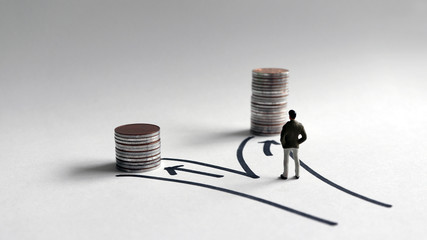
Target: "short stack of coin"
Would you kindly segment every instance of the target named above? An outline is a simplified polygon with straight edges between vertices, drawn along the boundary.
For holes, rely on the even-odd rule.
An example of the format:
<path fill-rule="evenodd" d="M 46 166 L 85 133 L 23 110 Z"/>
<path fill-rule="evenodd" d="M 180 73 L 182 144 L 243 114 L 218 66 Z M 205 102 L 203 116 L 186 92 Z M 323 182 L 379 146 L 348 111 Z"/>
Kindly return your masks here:
<path fill-rule="evenodd" d="M 280 134 L 282 127 L 286 122 L 288 116 L 286 110 L 287 106 L 288 88 L 288 78 L 289 70 L 278 68 L 259 68 L 252 71 L 252 86 L 251 109 L 251 132 L 256 135 L 269 135 Z"/>
<path fill-rule="evenodd" d="M 128 124 L 115 128 L 116 164 L 118 170 L 129 172 L 142 172 L 154 170 L 159 167 L 161 162 L 160 153 L 160 129 L 158 126 L 151 124 Z"/>

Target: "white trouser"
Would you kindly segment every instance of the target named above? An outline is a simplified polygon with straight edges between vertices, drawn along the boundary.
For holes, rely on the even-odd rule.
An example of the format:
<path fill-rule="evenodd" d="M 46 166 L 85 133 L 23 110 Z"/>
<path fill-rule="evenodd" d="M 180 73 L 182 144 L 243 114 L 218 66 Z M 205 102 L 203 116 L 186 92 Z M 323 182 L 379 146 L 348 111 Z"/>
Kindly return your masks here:
<path fill-rule="evenodd" d="M 295 164 L 295 175 L 299 177 L 299 168 L 300 164 L 299 163 L 298 152 L 298 148 L 285 148 L 284 151 L 284 171 L 282 175 L 285 177 L 288 177 L 288 173 L 289 157 L 290 152 L 292 151 Z"/>

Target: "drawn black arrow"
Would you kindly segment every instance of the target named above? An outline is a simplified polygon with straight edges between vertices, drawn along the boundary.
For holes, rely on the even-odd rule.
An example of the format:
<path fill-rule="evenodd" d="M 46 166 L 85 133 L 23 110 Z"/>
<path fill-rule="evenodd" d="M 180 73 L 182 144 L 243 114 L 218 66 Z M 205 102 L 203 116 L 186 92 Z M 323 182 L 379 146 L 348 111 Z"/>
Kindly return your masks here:
<path fill-rule="evenodd" d="M 160 160 L 165 161 L 173 161 L 182 162 L 200 165 L 203 166 L 213 168 L 220 170 L 225 171 L 232 173 L 237 174 L 244 176 L 253 178 L 253 176 L 249 176 L 246 172 L 239 171 L 232 169 L 211 164 L 200 162 L 192 160 L 185 159 L 171 158 L 163 158 Z"/>
<path fill-rule="evenodd" d="M 258 142 L 260 143 L 264 143 L 263 150 L 265 155 L 267 156 L 271 156 L 273 155 L 270 150 L 271 144 L 278 145 L 279 145 L 281 144 L 273 140 L 266 140 L 268 141 Z"/>
<path fill-rule="evenodd" d="M 165 170 L 171 175 L 177 175 L 177 172 L 175 171 L 181 171 L 193 173 L 207 176 L 219 178 L 223 177 L 223 175 L 219 175 L 210 173 L 202 172 L 188 169 L 182 168 L 180 168 L 184 166 L 185 165 L 175 165 L 177 166 L 169 167 L 165 167 L 164 170 Z"/>

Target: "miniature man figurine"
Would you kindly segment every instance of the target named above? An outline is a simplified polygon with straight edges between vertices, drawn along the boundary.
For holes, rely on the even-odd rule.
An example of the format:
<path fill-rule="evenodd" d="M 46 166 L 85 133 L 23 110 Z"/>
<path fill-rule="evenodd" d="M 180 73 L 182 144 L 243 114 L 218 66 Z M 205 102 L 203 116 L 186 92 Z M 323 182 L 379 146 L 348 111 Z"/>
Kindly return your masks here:
<path fill-rule="evenodd" d="M 293 158 L 295 162 L 295 178 L 298 179 L 300 175 L 299 174 L 299 165 L 300 167 L 298 155 L 299 144 L 303 143 L 307 138 L 305 130 L 302 124 L 295 120 L 296 116 L 296 112 L 293 110 L 289 110 L 289 117 L 290 121 L 287 122 L 283 127 L 281 133 L 281 140 L 282 146 L 284 150 L 284 172 L 280 176 L 281 179 L 287 179 L 288 175 L 288 169 L 289 155 L 291 151 L 293 154 Z M 298 138 L 300 134 L 302 138 Z"/>

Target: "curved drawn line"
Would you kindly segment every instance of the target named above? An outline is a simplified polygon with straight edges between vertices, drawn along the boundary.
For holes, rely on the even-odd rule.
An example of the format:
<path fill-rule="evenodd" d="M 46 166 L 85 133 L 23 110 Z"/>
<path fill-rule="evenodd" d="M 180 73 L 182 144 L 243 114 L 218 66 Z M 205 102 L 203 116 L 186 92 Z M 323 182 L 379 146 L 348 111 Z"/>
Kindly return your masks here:
<path fill-rule="evenodd" d="M 324 219 L 302 212 L 271 201 L 250 195 L 232 190 L 214 186 L 195 182 L 181 180 L 165 178 L 150 176 L 141 175 L 125 174 L 120 174 L 115 177 L 135 177 L 152 179 L 171 182 L 181 183 L 189 185 L 197 186 L 206 188 L 223 192 L 250 199 L 287 211 L 310 219 L 316 221 L 329 225 L 333 226 L 339 224 L 336 222 L 334 222 Z"/>
<path fill-rule="evenodd" d="M 300 163 L 301 167 L 302 167 L 310 173 L 322 181 L 340 190 L 353 196 L 378 205 L 385 207 L 391 208 L 393 206 L 392 205 L 384 203 L 378 201 L 364 196 L 349 190 L 327 179 L 312 169 L 301 160 L 300 159 Z M 291 156 L 293 158 L 292 153 Z"/>
<path fill-rule="evenodd" d="M 273 154 L 272 154 L 270 149 L 272 144 L 277 145 L 278 145 L 280 144 L 273 140 L 272 141 L 270 140 L 268 141 L 258 142 L 260 143 L 264 143 L 263 150 L 264 154 L 267 156 L 273 156 Z"/>
<path fill-rule="evenodd" d="M 245 176 L 249 177 L 246 172 L 241 172 L 236 170 L 223 167 L 215 165 L 205 163 L 192 160 L 183 159 L 169 158 L 161 158 L 161 160 L 173 161 L 190 163 L 199 165 L 213 168 L 229 172 Z"/>
<path fill-rule="evenodd" d="M 214 174 L 210 173 L 197 171 L 189 169 L 182 168 L 179 168 L 175 170 L 177 171 L 181 171 L 197 174 L 213 177 L 218 178 L 225 177 L 222 175 Z"/>
<path fill-rule="evenodd" d="M 271 156 L 273 155 L 270 150 L 271 145 L 270 143 L 260 142 L 258 143 L 264 143 L 263 150 L 264 154 L 267 156 Z"/>
<path fill-rule="evenodd" d="M 254 138 L 254 136 L 250 136 L 243 140 L 241 144 L 239 146 L 237 152 L 237 158 L 239 162 L 239 163 L 249 177 L 254 178 L 259 178 L 249 167 L 246 163 L 243 157 L 243 150 L 246 144 L 250 139 Z"/>

